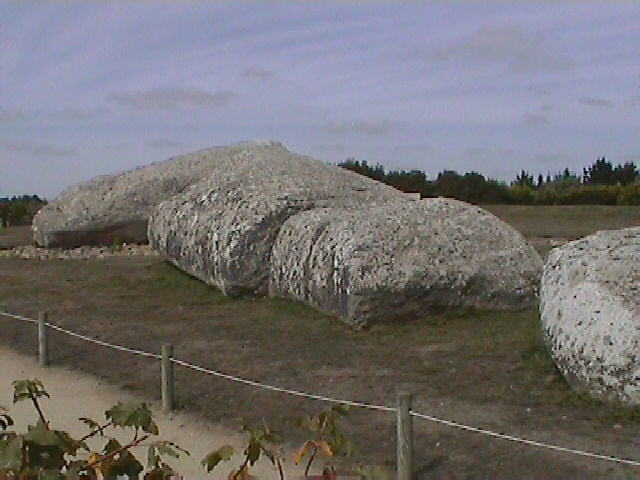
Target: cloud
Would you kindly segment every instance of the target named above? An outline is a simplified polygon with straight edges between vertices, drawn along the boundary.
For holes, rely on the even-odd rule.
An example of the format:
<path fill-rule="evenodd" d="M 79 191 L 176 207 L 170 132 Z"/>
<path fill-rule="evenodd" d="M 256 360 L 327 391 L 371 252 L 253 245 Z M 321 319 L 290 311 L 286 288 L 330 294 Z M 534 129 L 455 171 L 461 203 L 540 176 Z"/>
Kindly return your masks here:
<path fill-rule="evenodd" d="M 331 145 L 315 145 L 311 146 L 311 149 L 315 151 L 326 152 L 344 152 L 346 149 L 345 145 L 338 144 L 335 144 Z"/>
<path fill-rule="evenodd" d="M 181 107 L 204 106 L 224 106 L 237 96 L 235 92 L 225 90 L 214 93 L 205 90 L 194 88 L 155 88 L 131 93 L 113 93 L 109 94 L 108 99 L 118 105 L 138 110 L 171 109 L 176 109 Z"/>
<path fill-rule="evenodd" d="M 488 148 L 482 147 L 469 147 L 471 148 L 466 148 L 464 151 L 467 156 L 484 156 L 491 152 Z"/>
<path fill-rule="evenodd" d="M 550 111 L 554 108 L 552 104 L 548 103 L 544 103 L 546 104 L 542 104 L 540 108 L 543 111 Z"/>
<path fill-rule="evenodd" d="M 15 152 L 24 152 L 39 156 L 62 157 L 71 156 L 75 154 L 75 149 L 70 147 L 31 143 L 27 142 L 14 143 L 6 142 L 2 142 L 0 144 L 6 151 Z"/>
<path fill-rule="evenodd" d="M 585 105 L 593 107 L 603 107 L 608 108 L 612 106 L 612 102 L 608 100 L 600 98 L 592 97 L 582 97 L 579 99 L 579 103 Z"/>
<path fill-rule="evenodd" d="M 526 124 L 531 125 L 537 126 L 547 124 L 549 123 L 545 115 L 531 112 L 527 112 L 523 115 L 523 119 Z"/>
<path fill-rule="evenodd" d="M 524 73 L 567 70 L 573 66 L 574 62 L 571 58 L 556 51 L 550 47 L 543 37 L 527 33 L 522 28 L 515 26 L 485 26 L 457 41 L 436 49 L 423 50 L 427 59 L 444 62 L 453 61 L 465 63 L 477 62 L 490 64 L 501 63 L 506 64 L 509 70 L 513 72 Z"/>
<path fill-rule="evenodd" d="M 111 151 L 122 150 L 129 147 L 131 145 L 130 142 L 122 142 L 118 143 L 108 144 L 103 144 L 101 148 L 105 151 Z"/>
<path fill-rule="evenodd" d="M 392 148 L 393 151 L 397 153 L 408 152 L 414 151 L 415 152 L 426 152 L 432 150 L 432 147 L 424 143 L 419 144 L 411 144 L 397 145 Z"/>
<path fill-rule="evenodd" d="M 342 122 L 329 122 L 326 126 L 327 131 L 332 134 L 337 134 L 356 133 L 370 135 L 379 135 L 387 133 L 389 129 L 389 125 L 386 120 L 380 121 L 374 121 L 360 120 L 362 121 Z"/>
<path fill-rule="evenodd" d="M 179 147 L 183 145 L 182 143 L 174 140 L 168 139 L 155 139 L 147 142 L 146 143 L 147 146 L 158 149 L 169 148 L 175 148 Z"/>
<path fill-rule="evenodd" d="M 529 86 L 529 88 L 531 94 L 537 97 L 545 97 L 548 95 L 548 91 L 544 88 L 533 85 Z"/>
<path fill-rule="evenodd" d="M 537 164 L 554 165 L 558 168 L 562 165 L 566 166 L 572 164 L 573 160 L 571 156 L 565 154 L 551 153 L 537 153 L 533 156 L 536 163 Z"/>
<path fill-rule="evenodd" d="M 99 107 L 87 108 L 83 109 L 72 107 L 68 107 L 58 111 L 54 112 L 53 115 L 61 117 L 65 119 L 74 120 L 85 120 L 93 118 L 110 113 L 111 109 L 107 107 Z"/>
<path fill-rule="evenodd" d="M 264 81 L 268 80 L 274 76 L 274 74 L 272 71 L 264 69 L 260 67 L 252 67 L 254 68 L 249 68 L 242 71 L 241 75 L 245 78 L 249 80 Z"/>
<path fill-rule="evenodd" d="M 26 111 L 17 109 L 18 110 L 4 110 L 0 111 L 0 122 L 9 122 L 25 120 L 29 118 L 29 114 Z"/>
<path fill-rule="evenodd" d="M 44 108 L 33 110 L 12 110 L 0 112 L 0 121 L 9 122 L 22 122 L 20 121 L 37 122 L 43 120 L 89 120 L 111 112 L 110 108 L 102 106 L 103 107 L 89 107 L 85 108 L 67 107 L 60 109 L 44 109 Z"/>

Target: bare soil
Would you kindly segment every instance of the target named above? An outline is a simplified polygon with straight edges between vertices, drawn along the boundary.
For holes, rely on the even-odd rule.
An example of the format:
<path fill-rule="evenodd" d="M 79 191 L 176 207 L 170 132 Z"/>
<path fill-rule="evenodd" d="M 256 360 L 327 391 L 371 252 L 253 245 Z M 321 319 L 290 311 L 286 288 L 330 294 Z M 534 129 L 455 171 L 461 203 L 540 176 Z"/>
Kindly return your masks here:
<path fill-rule="evenodd" d="M 48 310 L 51 322 L 99 339 L 157 353 L 164 342 L 173 343 L 176 357 L 205 367 L 284 387 L 375 404 L 394 405 L 398 386 L 415 393 L 414 410 L 479 427 L 554 444 L 628 458 L 640 459 L 640 410 L 599 404 L 572 392 L 555 369 L 540 338 L 538 311 L 508 312 L 461 311 L 426 315 L 418 321 L 396 325 L 385 325 L 358 332 L 299 303 L 262 298 L 230 299 L 152 256 L 85 260 L 39 260 L 0 259 L 0 309 L 35 317 L 39 310 Z M 514 443 L 415 419 L 415 462 L 426 478 L 567 479 L 638 478 L 640 469 Z M 264 419 L 294 446 L 306 438 L 294 420 L 305 414 L 314 414 L 330 405 L 235 383 L 176 366 L 176 391 L 178 407 L 229 428 L 238 428 L 240 416 L 254 422 Z M 52 331 L 51 338 L 52 362 L 94 374 L 109 382 L 157 401 L 160 389 L 158 361 L 90 344 Z M 390 413 L 354 408 L 342 424 L 356 446 L 354 462 L 392 466 L 395 462 L 395 417 Z M 0 344 L 31 355 L 36 351 L 36 331 L 33 325 L 0 317 Z M 629 218 L 627 225 L 638 224 L 640 208 Z"/>

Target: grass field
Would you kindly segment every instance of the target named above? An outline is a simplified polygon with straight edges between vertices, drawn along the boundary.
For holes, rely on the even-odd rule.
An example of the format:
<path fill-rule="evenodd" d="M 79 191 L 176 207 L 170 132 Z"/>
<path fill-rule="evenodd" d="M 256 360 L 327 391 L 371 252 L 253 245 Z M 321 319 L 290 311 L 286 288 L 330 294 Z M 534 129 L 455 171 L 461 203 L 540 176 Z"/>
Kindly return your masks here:
<path fill-rule="evenodd" d="M 280 386 L 378 404 L 394 405 L 397 387 L 408 388 L 416 394 L 414 410 L 505 433 L 581 449 L 631 458 L 639 457 L 640 410 L 603 405 L 572 392 L 556 370 L 540 338 L 538 311 L 506 312 L 460 311 L 425 316 L 414 322 L 374 327 L 358 332 L 299 303 L 265 298 L 230 299 L 157 258 L 132 257 L 97 260 L 37 261 L 0 258 L 0 308 L 34 317 L 41 308 L 50 312 L 51 321 L 86 335 L 156 353 L 164 341 L 173 343 L 176 357 L 211 368 Z M 637 469 L 516 444 L 415 420 L 416 464 L 429 472 L 422 478 L 525 478 L 564 479 L 636 478 Z M 256 422 L 263 418 L 295 445 L 303 439 L 295 426 L 295 418 L 325 408 L 323 403 L 260 390 L 180 368 L 176 369 L 177 405 L 234 428 L 240 415 Z M 640 224 L 640 207 L 596 208 L 589 221 L 580 218 L 594 208 L 494 206 L 487 208 L 520 229 L 530 239 L 558 238 L 569 239 L 600 229 Z M 155 361 L 98 347 L 55 333 L 51 337 L 52 361 L 88 371 L 110 381 L 158 400 L 159 396 L 159 366 Z M 394 464 L 394 418 L 391 414 L 355 409 L 345 423 L 356 446 L 356 457 L 367 464 Z M 0 318 L 0 341 L 28 354 L 36 350 L 35 330 L 32 325 Z"/>
<path fill-rule="evenodd" d="M 482 207 L 488 210 L 517 229 L 527 238 L 558 238 L 572 240 L 605 229 L 618 229 L 626 227 L 640 225 L 640 206 L 615 206 L 593 205 L 551 206 L 501 205 L 483 205 Z"/>

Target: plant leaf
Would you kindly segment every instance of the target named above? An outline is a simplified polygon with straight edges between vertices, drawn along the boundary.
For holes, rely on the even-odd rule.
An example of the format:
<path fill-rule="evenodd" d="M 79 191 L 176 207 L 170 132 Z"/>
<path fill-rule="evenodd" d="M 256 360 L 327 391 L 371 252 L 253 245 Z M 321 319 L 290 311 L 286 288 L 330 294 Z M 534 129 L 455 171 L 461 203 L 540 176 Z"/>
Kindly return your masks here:
<path fill-rule="evenodd" d="M 113 459 L 106 473 L 109 475 L 127 475 L 134 478 L 138 476 L 143 469 L 142 464 L 137 460 L 133 454 L 126 450 L 125 450 L 118 454 L 118 459 Z"/>
<path fill-rule="evenodd" d="M 104 445 L 103 451 L 104 455 L 109 455 L 115 452 L 121 448 L 122 448 L 122 445 L 116 439 L 112 438 Z"/>
<path fill-rule="evenodd" d="M 201 465 L 206 468 L 208 473 L 214 468 L 222 461 L 228 461 L 235 453 L 235 449 L 231 446 L 225 445 L 210 453 L 201 461 Z"/>
<path fill-rule="evenodd" d="M 14 425 L 14 421 L 13 421 L 12 417 L 7 414 L 0 414 L 0 431 L 2 431 L 7 430 L 10 426 Z"/>
<path fill-rule="evenodd" d="M 105 417 L 113 422 L 117 426 L 125 427 L 130 426 L 140 428 L 144 431 L 156 435 L 159 433 L 157 426 L 153 420 L 151 412 L 146 403 L 136 404 L 125 404 L 118 402 L 119 403 L 105 412 Z"/>
<path fill-rule="evenodd" d="M 322 451 L 325 455 L 329 456 L 333 456 L 334 452 L 330 446 L 326 441 L 313 441 L 314 446 Z"/>
<path fill-rule="evenodd" d="M 87 417 L 79 417 L 78 420 L 84 423 L 89 426 L 89 428 L 93 430 L 94 429 L 99 428 L 100 426 L 97 422 Z"/>
<path fill-rule="evenodd" d="M 257 480 L 257 477 L 254 476 L 250 474 L 248 469 L 245 465 L 241 470 L 237 470 L 230 473 L 228 477 L 229 480 Z"/>
<path fill-rule="evenodd" d="M 307 440 L 303 445 L 296 453 L 294 456 L 294 461 L 295 465 L 299 465 L 300 462 L 309 451 L 310 449 L 314 447 L 314 441 L 310 440 Z"/>
<path fill-rule="evenodd" d="M 25 441 L 42 446 L 52 446 L 60 444 L 60 439 L 54 431 L 47 429 L 44 423 L 39 419 L 36 425 L 29 425 L 27 433 L 23 436 Z"/>
<path fill-rule="evenodd" d="M 259 459 L 261 450 L 261 446 L 260 442 L 253 438 L 250 440 L 245 452 L 250 465 L 253 466 L 258 459 Z"/>
<path fill-rule="evenodd" d="M 41 381 L 37 379 L 29 380 L 28 378 L 23 380 L 16 380 L 12 382 L 14 388 L 13 403 L 17 403 L 19 401 L 27 399 L 43 397 L 44 396 L 49 397 L 49 394 L 44 389 L 44 387 Z"/>
<path fill-rule="evenodd" d="M 0 471 L 5 470 L 16 470 L 20 468 L 22 463 L 22 456 L 23 440 L 22 435 L 16 435 L 12 437 L 0 440 Z"/>

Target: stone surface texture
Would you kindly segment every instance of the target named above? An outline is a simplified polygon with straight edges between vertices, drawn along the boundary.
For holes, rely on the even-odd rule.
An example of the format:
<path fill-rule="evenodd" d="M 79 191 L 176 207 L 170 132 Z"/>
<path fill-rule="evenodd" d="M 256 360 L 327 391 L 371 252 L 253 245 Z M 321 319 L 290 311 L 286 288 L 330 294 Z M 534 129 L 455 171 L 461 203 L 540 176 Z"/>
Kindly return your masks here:
<path fill-rule="evenodd" d="M 541 283 L 541 297 L 540 308 L 543 333 L 549 349 L 560 371 L 574 388 L 595 398 L 632 405 L 640 405 L 640 226 L 619 230 L 601 231 L 552 250 L 545 263 Z"/>
<path fill-rule="evenodd" d="M 156 205 L 215 172 L 218 160 L 230 157 L 252 144 L 247 142 L 229 146 L 211 148 L 172 158 L 119 174 L 102 176 L 69 188 L 58 197 L 40 210 L 34 218 L 32 226 L 33 237 L 38 245 L 46 247 L 75 247 L 83 245 L 110 245 L 115 242 L 142 243 L 147 242 L 147 220 L 152 210 Z"/>
<path fill-rule="evenodd" d="M 325 207 L 349 209 L 391 201 L 408 204 L 413 202 L 396 189 L 339 167 L 328 165 L 312 158 L 293 153 L 277 142 L 247 144 L 233 153 L 216 159 L 216 173 L 196 184 L 183 193 L 161 203 L 149 218 L 148 235 L 151 245 L 182 270 L 218 288 L 226 295 L 239 295 L 247 293 L 267 294 L 268 280 L 271 250 L 282 225 L 290 217 L 304 211 Z"/>
<path fill-rule="evenodd" d="M 317 209 L 298 214 L 287 219 L 280 231 L 271 254 L 270 295 L 298 299 L 359 327 L 374 322 L 394 321 L 419 314 L 435 307 L 474 307 L 484 309 L 509 309 L 529 307 L 535 304 L 542 261 L 537 253 L 516 230 L 487 211 L 464 202 L 446 198 L 432 198 L 407 203 L 393 202 L 383 205 L 366 207 L 360 210 Z"/>

